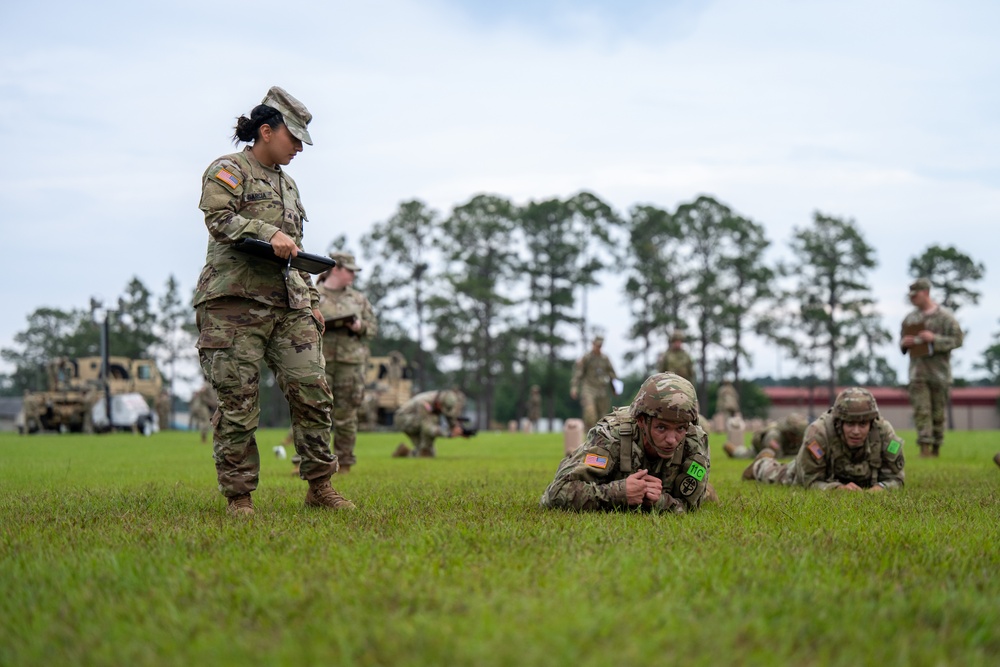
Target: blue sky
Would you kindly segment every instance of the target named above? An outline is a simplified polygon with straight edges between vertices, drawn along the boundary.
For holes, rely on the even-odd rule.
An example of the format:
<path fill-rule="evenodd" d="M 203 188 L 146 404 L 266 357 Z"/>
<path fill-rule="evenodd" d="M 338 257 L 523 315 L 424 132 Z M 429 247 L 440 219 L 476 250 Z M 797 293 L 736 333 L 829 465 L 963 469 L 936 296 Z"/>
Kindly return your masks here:
<path fill-rule="evenodd" d="M 982 303 L 959 314 L 970 335 L 955 361 L 964 376 L 999 327 L 1000 297 L 991 290 L 1000 257 L 994 235 L 1000 210 L 1000 98 L 998 90 L 1000 5 L 991 2 L 729 1 L 656 3 L 431 1 L 240 3 L 41 2 L 0 6 L 0 142 L 9 152 L 0 169 L 7 196 L 2 226 L 8 252 L 2 268 L 6 315 L 0 323 L 0 347 L 7 347 L 35 307 L 83 308 L 91 296 L 116 297 L 134 274 L 158 293 L 171 273 L 190 291 L 203 262 L 206 233 L 197 206 L 201 173 L 212 159 L 229 151 L 232 120 L 258 103 L 270 85 L 282 85 L 311 108 L 314 143 L 290 165 L 309 215 L 305 247 L 321 252 L 334 237 L 345 233 L 353 246 L 374 221 L 387 219 L 402 200 L 419 197 L 443 212 L 482 191 L 504 194 L 519 202 L 590 189 L 623 212 L 635 202 L 669 207 L 709 193 L 765 226 L 779 256 L 794 227 L 808 225 L 814 210 L 854 219 L 877 251 L 880 265 L 871 277 L 879 309 L 893 332 L 904 314 L 908 260 L 931 244 L 954 245 L 988 266 Z M 620 367 L 628 321 L 624 308 L 606 310 L 607 349 Z M 758 345 L 753 373 L 774 374 L 779 362 L 772 351 Z M 591 300 L 615 301 L 621 283 L 610 277 Z M 41 268 L 33 254 L 43 250 L 53 259 Z M 886 350 L 903 378 L 903 360 Z"/>

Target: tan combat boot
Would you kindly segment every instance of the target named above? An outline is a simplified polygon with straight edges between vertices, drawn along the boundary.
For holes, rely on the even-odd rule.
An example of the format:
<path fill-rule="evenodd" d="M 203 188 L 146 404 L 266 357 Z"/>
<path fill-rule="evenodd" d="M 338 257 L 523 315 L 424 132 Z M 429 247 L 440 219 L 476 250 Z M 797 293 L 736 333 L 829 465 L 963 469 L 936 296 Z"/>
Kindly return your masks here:
<path fill-rule="evenodd" d="M 723 445 L 724 452 L 731 458 L 735 456 L 737 449 L 736 445 L 728 441 Z"/>
<path fill-rule="evenodd" d="M 227 497 L 228 502 L 226 511 L 229 516 L 238 517 L 250 517 L 254 515 L 254 509 L 250 493 Z"/>
<path fill-rule="evenodd" d="M 403 443 L 399 443 L 399 444 L 392 454 L 392 457 L 401 458 L 410 456 L 411 449 Z"/>
<path fill-rule="evenodd" d="M 330 485 L 329 479 L 311 480 L 309 482 L 309 488 L 305 500 L 306 507 L 315 507 L 332 509 L 336 510 L 353 509 L 356 507 L 353 503 L 346 499 Z"/>
<path fill-rule="evenodd" d="M 351 469 L 351 465 L 349 464 L 339 464 L 338 470 L 338 474 L 344 474 L 349 473 Z"/>
<path fill-rule="evenodd" d="M 931 452 L 931 456 L 934 457 L 939 457 L 940 453 L 940 446 L 936 444 L 932 446 Z"/>
<path fill-rule="evenodd" d="M 920 452 L 919 456 L 923 458 L 929 457 L 931 456 L 930 451 L 930 446 L 925 444 L 920 444 Z"/>

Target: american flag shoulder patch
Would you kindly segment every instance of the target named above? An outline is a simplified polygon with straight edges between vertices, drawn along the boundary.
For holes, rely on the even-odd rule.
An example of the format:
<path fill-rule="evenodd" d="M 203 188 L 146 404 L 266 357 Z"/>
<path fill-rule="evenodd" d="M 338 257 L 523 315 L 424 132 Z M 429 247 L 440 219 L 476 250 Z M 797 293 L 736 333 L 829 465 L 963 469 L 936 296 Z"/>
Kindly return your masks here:
<path fill-rule="evenodd" d="M 587 454 L 584 461 L 585 465 L 592 467 L 603 469 L 607 468 L 608 459 L 607 457 L 594 454 Z"/>
<path fill-rule="evenodd" d="M 816 461 L 822 460 L 824 455 L 824 451 L 817 440 L 813 440 L 807 445 L 807 449 Z"/>
<path fill-rule="evenodd" d="M 215 174 L 215 178 L 235 190 L 240 185 L 240 180 L 233 174 L 225 168 L 220 168 L 218 172 Z"/>

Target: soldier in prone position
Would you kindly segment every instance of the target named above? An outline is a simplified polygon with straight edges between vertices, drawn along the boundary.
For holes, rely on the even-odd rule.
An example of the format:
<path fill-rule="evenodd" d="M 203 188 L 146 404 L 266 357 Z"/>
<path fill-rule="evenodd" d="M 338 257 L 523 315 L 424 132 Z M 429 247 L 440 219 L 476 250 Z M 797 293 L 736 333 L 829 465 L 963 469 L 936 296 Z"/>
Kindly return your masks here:
<path fill-rule="evenodd" d="M 731 458 L 746 459 L 753 458 L 765 449 L 773 450 L 775 458 L 792 457 L 796 455 L 802 443 L 805 431 L 808 425 L 806 417 L 799 413 L 792 413 L 779 420 L 767 422 L 764 427 L 754 432 L 751 441 L 751 447 L 737 446 L 729 442 L 725 443 L 724 449 Z"/>
<path fill-rule="evenodd" d="M 894 432 L 892 424 L 880 417 L 875 397 L 866 389 L 855 387 L 841 391 L 832 408 L 822 415 L 807 428 L 804 439 L 795 459 L 787 464 L 779 463 L 770 449 L 764 449 L 743 473 L 743 480 L 801 486 L 810 489 L 838 489 L 851 491 L 866 490 L 874 492 L 903 487 L 904 481 L 904 467 L 903 442 Z"/>
<path fill-rule="evenodd" d="M 698 425 L 699 415 L 697 396 L 690 382 L 673 373 L 660 373 L 648 377 L 630 405 L 616 409 L 600 420 L 577 450 L 561 462 L 554 478 L 540 500 L 542 507 L 577 510 L 604 510 L 633 508 L 680 513 L 697 509 L 706 495 L 710 463 L 707 433 Z"/>

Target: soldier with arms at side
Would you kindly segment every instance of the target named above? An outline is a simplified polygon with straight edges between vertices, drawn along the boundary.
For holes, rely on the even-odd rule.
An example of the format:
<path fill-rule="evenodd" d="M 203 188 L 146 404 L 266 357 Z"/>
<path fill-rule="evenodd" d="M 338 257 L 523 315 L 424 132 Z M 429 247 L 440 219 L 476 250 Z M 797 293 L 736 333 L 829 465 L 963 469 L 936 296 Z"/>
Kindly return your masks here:
<path fill-rule="evenodd" d="M 659 358 L 657 364 L 657 372 L 670 372 L 679 375 L 689 381 L 692 385 L 696 385 L 696 373 L 694 363 L 691 357 L 684 348 L 684 332 L 676 329 L 671 335 L 669 348 Z"/>
<path fill-rule="evenodd" d="M 786 464 L 777 462 L 771 449 L 764 448 L 743 474 L 743 480 L 801 486 L 810 489 L 833 489 L 876 492 L 903 487 L 904 469 L 903 441 L 897 437 L 891 424 L 880 416 L 874 396 L 866 389 L 855 387 L 841 391 L 831 408 L 808 427 L 802 444 L 794 460 Z"/>
<path fill-rule="evenodd" d="M 536 384 L 531 386 L 527 409 L 527 418 L 530 425 L 531 432 L 537 432 L 538 428 L 538 424 L 541 418 L 542 404 L 540 386 Z"/>
<path fill-rule="evenodd" d="M 306 216 L 296 184 L 283 168 L 311 141 L 307 126 L 312 117 L 304 105 L 280 87 L 271 87 L 261 104 L 237 120 L 234 141 L 251 143 L 243 151 L 220 157 L 203 174 L 200 205 L 209 234 L 206 260 L 194 296 L 201 368 L 217 393 L 219 403 L 213 441 L 213 451 L 219 489 L 227 499 L 227 514 L 246 517 L 254 514 L 252 495 L 259 483 L 260 459 L 256 436 L 260 412 L 260 362 L 270 367 L 290 406 L 296 453 L 302 458 L 300 477 L 309 483 L 305 505 L 330 509 L 354 508 L 329 484 L 338 462 L 329 448 L 332 398 L 326 379 L 321 344 L 323 325 L 318 295 L 309 275 L 232 249 L 235 242 L 246 238 L 269 242 L 277 256 L 286 260 L 299 254 Z"/>
<path fill-rule="evenodd" d="M 540 500 L 542 507 L 572 510 L 606 510 L 634 508 L 681 513 L 697 509 L 706 495 L 710 465 L 708 437 L 698 424 L 698 402 L 694 387 L 686 380 L 675 374 L 662 373 L 649 376 L 630 405 L 616 409 L 598 422 L 588 433 L 584 443 L 561 462 L 554 478 Z"/>
<path fill-rule="evenodd" d="M 601 416 L 610 411 L 612 392 L 611 380 L 618 378 L 609 359 L 601 350 L 604 340 L 603 336 L 596 336 L 593 342 L 592 349 L 575 363 L 571 383 L 570 395 L 573 400 L 580 400 L 585 433 L 590 430 Z"/>
<path fill-rule="evenodd" d="M 921 277 L 910 285 L 909 298 L 915 309 L 906 316 L 902 325 L 900 348 L 904 354 L 909 354 L 909 394 L 914 413 L 914 420 L 921 457 L 938 456 L 944 438 L 945 418 L 952 378 L 950 359 L 951 351 L 962 346 L 964 337 L 961 328 L 951 311 L 936 303 L 930 296 L 931 281 Z"/>

